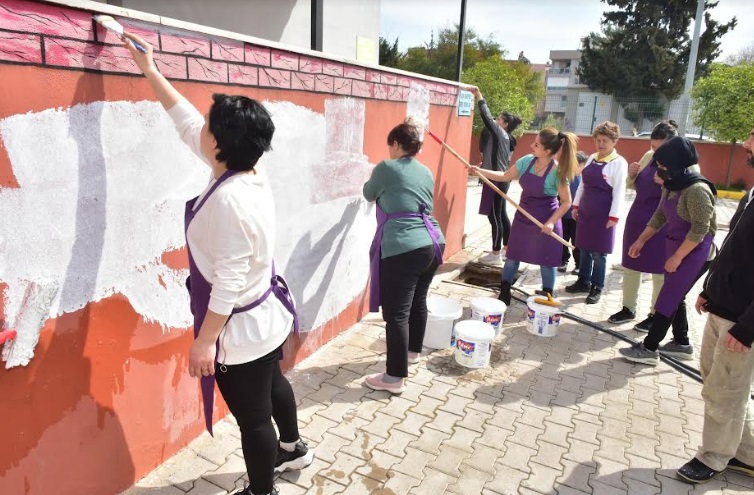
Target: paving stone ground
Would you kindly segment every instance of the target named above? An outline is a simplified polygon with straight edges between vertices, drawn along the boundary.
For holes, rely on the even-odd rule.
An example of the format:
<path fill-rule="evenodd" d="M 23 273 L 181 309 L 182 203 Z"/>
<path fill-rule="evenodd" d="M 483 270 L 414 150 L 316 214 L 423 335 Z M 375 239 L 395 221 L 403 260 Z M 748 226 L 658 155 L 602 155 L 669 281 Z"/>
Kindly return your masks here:
<path fill-rule="evenodd" d="M 395 397 L 363 387 L 364 375 L 385 370 L 384 322 L 378 314 L 369 315 L 288 373 L 298 401 L 301 433 L 316 450 L 316 461 L 304 471 L 284 473 L 276 482 L 281 494 L 503 494 L 754 494 L 754 479 L 727 472 L 705 485 L 693 486 L 676 480 L 675 471 L 694 454 L 702 436 L 703 410 L 699 383 L 663 364 L 653 368 L 620 360 L 617 350 L 626 345 L 614 337 L 564 319 L 556 337 L 544 338 L 527 333 L 525 305 L 514 302 L 507 312 L 502 331 L 494 343 L 489 368 L 472 370 L 456 365 L 450 349 L 425 353 L 418 364 L 411 366 L 407 392 Z M 244 486 L 246 481 L 238 430 L 231 416 L 216 425 L 216 438 L 203 435 L 127 491 L 125 495 L 221 495 Z M 470 185 L 465 249 L 444 265 L 444 274 L 438 275 L 432 293 L 462 301 L 468 319 L 470 299 L 495 293 L 453 282 L 461 267 L 489 247 L 489 229 L 485 218 L 474 215 L 480 188 Z M 579 298 L 565 298 L 574 313 L 600 324 L 621 307 L 621 270 L 609 271 L 605 294 L 598 305 L 585 306 Z M 538 268 L 526 268 L 518 284 L 529 293 L 540 287 Z M 690 311 L 692 341 L 699 348 L 705 319 Z M 717 206 L 720 222 L 726 226 L 737 202 L 722 199 Z M 641 313 L 648 311 L 651 283 L 643 284 L 639 304 Z M 627 324 L 613 327 L 631 338 L 642 338 Z M 575 279 L 574 275 L 559 277 L 556 293 Z"/>

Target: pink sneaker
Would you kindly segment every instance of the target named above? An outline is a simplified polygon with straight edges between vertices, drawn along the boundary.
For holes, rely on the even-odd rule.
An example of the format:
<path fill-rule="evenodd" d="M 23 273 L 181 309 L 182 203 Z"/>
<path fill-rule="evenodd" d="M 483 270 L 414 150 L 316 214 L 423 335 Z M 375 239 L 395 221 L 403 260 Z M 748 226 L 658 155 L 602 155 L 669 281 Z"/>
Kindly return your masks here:
<path fill-rule="evenodd" d="M 387 391 L 393 394 L 399 394 L 405 391 L 405 380 L 401 379 L 399 382 L 391 383 L 387 383 L 383 381 L 384 373 L 379 373 L 366 377 L 365 384 L 370 388 L 376 390 Z"/>

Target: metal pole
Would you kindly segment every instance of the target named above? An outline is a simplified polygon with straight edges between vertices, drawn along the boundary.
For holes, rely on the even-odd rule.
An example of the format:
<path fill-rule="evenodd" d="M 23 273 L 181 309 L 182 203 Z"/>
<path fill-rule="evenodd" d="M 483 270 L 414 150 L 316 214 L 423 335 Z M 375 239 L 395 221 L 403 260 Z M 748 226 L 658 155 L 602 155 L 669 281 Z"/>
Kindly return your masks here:
<path fill-rule="evenodd" d="M 458 47 L 457 60 L 456 81 L 461 82 L 462 73 L 463 57 L 463 53 L 465 41 L 465 32 L 466 12 L 466 8 L 467 0 L 461 0 L 461 10 L 459 30 L 459 36 Z"/>
<path fill-rule="evenodd" d="M 696 69 L 701 28 L 704 16 L 705 6 L 705 0 L 697 0 L 697 10 L 695 20 L 694 32 L 690 52 L 684 88 L 683 99 L 683 117 L 681 121 L 680 135 L 685 135 L 690 111 L 691 101 L 691 90 L 694 84 L 695 73 Z"/>
<path fill-rule="evenodd" d="M 319 51 L 323 51 L 323 0 L 311 0 L 311 41 L 310 46 L 311 50 Z"/>

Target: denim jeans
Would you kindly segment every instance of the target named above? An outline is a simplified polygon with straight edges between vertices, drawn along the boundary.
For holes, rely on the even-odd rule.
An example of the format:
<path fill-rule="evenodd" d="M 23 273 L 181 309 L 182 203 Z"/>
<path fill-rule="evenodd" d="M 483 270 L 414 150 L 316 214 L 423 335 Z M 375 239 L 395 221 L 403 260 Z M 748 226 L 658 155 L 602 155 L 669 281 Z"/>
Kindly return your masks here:
<path fill-rule="evenodd" d="M 582 250 L 580 254 L 581 256 L 579 271 L 579 279 L 600 289 L 604 288 L 606 274 L 607 254 Z"/>
<path fill-rule="evenodd" d="M 542 279 L 543 288 L 546 289 L 554 290 L 556 274 L 556 268 L 554 267 L 540 266 L 540 271 Z M 519 268 L 520 262 L 508 259 L 507 259 L 504 265 L 502 277 L 503 281 L 510 283 L 513 279 Z"/>

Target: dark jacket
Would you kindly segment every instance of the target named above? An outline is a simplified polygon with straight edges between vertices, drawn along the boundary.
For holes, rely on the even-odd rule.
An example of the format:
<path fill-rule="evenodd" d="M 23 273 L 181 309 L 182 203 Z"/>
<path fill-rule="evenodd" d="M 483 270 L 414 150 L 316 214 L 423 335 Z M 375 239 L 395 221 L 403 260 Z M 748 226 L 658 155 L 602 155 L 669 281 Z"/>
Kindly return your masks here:
<path fill-rule="evenodd" d="M 480 138 L 480 149 L 483 154 L 483 169 L 503 172 L 508 170 L 512 153 L 510 137 L 507 132 L 498 125 L 489 110 L 485 100 L 480 100 L 478 104 L 481 117 L 486 129 L 489 133 L 484 140 Z"/>
<path fill-rule="evenodd" d="M 708 300 L 707 309 L 711 313 L 735 323 L 729 333 L 750 348 L 754 340 L 754 200 L 747 206 L 749 193 L 742 199 L 730 223 L 730 229 L 704 283 L 704 289 L 700 295 Z"/>

